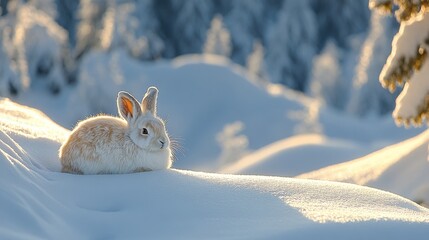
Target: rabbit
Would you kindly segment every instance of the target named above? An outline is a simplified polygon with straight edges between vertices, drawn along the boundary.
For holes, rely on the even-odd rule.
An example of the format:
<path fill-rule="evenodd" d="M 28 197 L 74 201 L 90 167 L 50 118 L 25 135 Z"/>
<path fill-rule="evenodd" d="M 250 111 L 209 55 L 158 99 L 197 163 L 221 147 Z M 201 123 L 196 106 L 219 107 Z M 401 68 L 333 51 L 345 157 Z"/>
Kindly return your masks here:
<path fill-rule="evenodd" d="M 172 164 L 172 152 L 170 146 L 170 140 L 165 127 L 163 120 L 157 116 L 157 103 L 158 89 L 155 87 L 149 87 L 142 101 L 141 105 L 133 96 L 126 92 L 122 91 L 118 93 L 117 102 L 117 106 L 120 117 L 104 116 L 98 116 L 89 118 L 79 123 L 73 130 L 68 138 L 59 149 L 59 156 L 62 166 L 62 172 L 78 174 L 120 174 L 165 169 L 170 168 Z"/>

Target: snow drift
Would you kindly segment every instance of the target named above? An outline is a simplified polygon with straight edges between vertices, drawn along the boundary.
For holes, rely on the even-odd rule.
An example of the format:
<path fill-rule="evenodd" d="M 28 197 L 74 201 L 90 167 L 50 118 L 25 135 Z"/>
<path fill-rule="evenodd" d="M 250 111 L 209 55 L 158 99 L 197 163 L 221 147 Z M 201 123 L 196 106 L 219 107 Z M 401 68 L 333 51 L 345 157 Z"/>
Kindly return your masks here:
<path fill-rule="evenodd" d="M 0 106 L 1 121 L 0 126 L 0 211 L 3 216 L 0 220 L 0 238 L 26 239 L 31 238 L 54 239 L 109 238 L 183 238 L 187 239 L 216 238 L 271 238 L 298 237 L 302 239 L 329 239 L 333 238 L 362 239 L 377 239 L 381 238 L 398 239 L 423 237 L 429 234 L 429 211 L 408 200 L 393 194 L 365 187 L 340 183 L 272 177 L 223 175 L 179 170 L 172 170 L 120 175 L 74 175 L 59 173 L 58 148 L 69 132 L 56 124 L 39 111 L 1 99 Z"/>
<path fill-rule="evenodd" d="M 429 143 L 429 129 L 421 134 L 415 137 L 400 143 L 390 146 L 361 158 L 355 160 L 334 165 L 298 176 L 299 178 L 318 179 L 346 182 L 378 188 L 396 193 L 416 201 L 429 203 L 429 189 L 427 184 L 429 181 L 429 163 L 427 159 L 428 153 L 427 147 Z"/>

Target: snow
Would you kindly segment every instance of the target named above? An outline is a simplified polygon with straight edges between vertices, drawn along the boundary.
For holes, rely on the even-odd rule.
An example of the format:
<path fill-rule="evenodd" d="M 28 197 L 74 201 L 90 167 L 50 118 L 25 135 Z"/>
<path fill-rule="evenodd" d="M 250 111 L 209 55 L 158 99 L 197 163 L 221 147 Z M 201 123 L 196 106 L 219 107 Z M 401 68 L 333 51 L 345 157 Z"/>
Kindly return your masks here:
<path fill-rule="evenodd" d="M 246 239 L 253 238 L 276 239 L 294 238 L 307 239 L 330 239 L 334 238 L 361 239 L 397 239 L 424 238 L 429 232 L 429 211 L 402 197 L 375 189 L 348 184 L 276 177 L 246 176 L 213 174 L 175 169 L 134 174 L 81 176 L 59 173 L 57 150 L 61 142 L 69 132 L 51 121 L 41 112 L 3 99 L 0 105 L 1 118 L 11 119 L 2 122 L 0 128 L 0 211 L 4 217 L 0 218 L 0 239 L 26 239 L 31 238 L 52 239 L 111 238 L 134 239 L 138 238 L 229 239 Z"/>
<path fill-rule="evenodd" d="M 19 71 L 22 87 L 21 91 L 25 91 L 30 87 L 35 88 L 39 85 L 46 85 L 53 93 L 57 94 L 65 85 L 65 75 L 63 67 L 63 60 L 66 56 L 62 54 L 67 45 L 68 41 L 68 36 L 65 30 L 60 27 L 56 22 L 45 13 L 36 9 L 30 5 L 23 5 L 17 10 L 16 23 L 13 36 L 13 48 L 15 52 L 16 61 Z"/>
<path fill-rule="evenodd" d="M 294 136 L 268 145 L 244 157 L 232 164 L 226 166 L 219 171 L 223 173 L 240 174 L 275 175 L 276 176 L 295 176 L 307 172 L 338 163 L 353 159 L 367 151 L 360 146 L 351 142 L 332 139 L 328 139 L 322 135 L 316 134 L 307 134 Z"/>
<path fill-rule="evenodd" d="M 216 15 L 211 22 L 211 26 L 207 33 L 206 40 L 204 46 L 204 53 L 211 54 L 221 55 L 222 56 L 229 57 L 231 53 L 231 45 L 230 34 L 224 26 L 222 17 L 220 15 Z"/>
<path fill-rule="evenodd" d="M 243 134 L 251 140 L 249 147 L 255 149 L 293 133 L 294 124 L 284 124 L 288 119 L 288 112 L 302 108 L 302 103 L 298 100 L 293 100 L 294 96 L 275 96 L 270 94 L 250 81 L 244 69 L 232 63 L 225 58 L 213 55 L 193 55 L 177 58 L 172 61 L 160 61 L 155 64 L 143 64 L 128 57 L 124 51 L 115 51 L 111 53 L 94 52 L 87 55 L 83 60 L 80 77 L 81 82 L 71 99 L 76 102 L 71 103 L 72 106 L 80 106 L 78 110 L 72 110 L 82 112 L 71 118 L 76 121 L 90 114 L 101 112 L 116 115 L 115 99 L 118 91 L 124 89 L 140 100 L 148 86 L 155 86 L 160 90 L 158 108 L 159 114 L 162 118 L 167 120 L 167 129 L 174 140 L 178 138 L 186 155 L 186 160 L 178 159 L 178 165 L 187 168 L 192 167 L 199 170 L 212 168 L 213 160 L 218 157 L 220 151 L 215 137 L 227 125 L 240 120 L 244 126 Z M 262 136 L 257 129 L 261 126 L 266 125 L 269 121 L 272 128 L 266 128 Z M 298 99 L 304 99 L 304 96 L 297 96 Z M 280 119 L 272 122 L 271 119 Z"/>
<path fill-rule="evenodd" d="M 401 58 L 405 57 L 405 62 L 408 62 L 410 58 L 415 58 L 416 52 L 420 48 L 425 49 L 426 52 L 429 51 L 429 47 L 424 43 L 428 37 L 427 33 L 429 32 L 429 12 L 423 12 L 411 20 L 402 23 L 399 31 L 392 42 L 392 51 L 388 58 L 386 63 L 380 75 L 380 81 L 384 87 L 389 87 L 390 83 L 388 79 L 393 75 L 400 65 Z M 424 60 L 419 70 L 411 71 L 411 76 L 407 79 L 402 79 L 407 81 L 403 90 L 396 100 L 396 106 L 393 115 L 400 125 L 404 119 L 407 125 L 410 119 L 413 119 L 419 115 L 421 110 L 425 109 L 427 104 L 425 98 L 426 95 L 429 90 L 429 86 L 426 81 L 429 71 L 429 64 Z"/>
<path fill-rule="evenodd" d="M 158 61 L 154 63 L 143 63 L 130 58 L 123 48 L 108 53 L 94 52 L 87 54 L 82 61 L 79 77 L 80 83 L 74 88 L 68 88 L 56 97 L 35 91 L 26 93 L 17 98 L 18 102 L 42 110 L 56 122 L 70 130 L 77 122 L 91 115 L 101 113 L 117 115 L 116 98 L 118 91 L 123 90 L 130 92 L 139 100 L 149 86 L 157 86 L 160 91 L 158 110 L 160 116 L 167 121 L 166 127 L 171 137 L 181 145 L 176 154 L 176 166 L 192 170 L 217 171 L 227 166 L 222 166 L 222 145 L 217 140 L 217 136 L 227 126 L 240 121 L 243 129 L 240 133 L 248 142 L 245 152 L 250 153 L 275 142 L 283 140 L 297 134 L 311 134 L 316 133 L 335 142 L 345 141 L 347 145 L 352 145 L 350 154 L 339 148 L 334 148 L 345 153 L 333 158 L 331 163 L 338 163 L 343 155 L 343 161 L 358 157 L 385 146 L 419 134 L 423 129 L 403 129 L 397 128 L 390 116 L 360 119 L 333 111 L 327 106 L 321 106 L 320 101 L 310 98 L 281 86 L 272 84 L 260 84 L 258 77 L 250 74 L 243 68 L 222 57 L 213 55 L 188 55 L 169 61 Z M 334 149 L 332 145 L 312 147 L 312 151 L 316 156 Z M 305 152 L 306 158 L 298 153 L 288 155 L 288 161 L 297 162 L 302 158 L 310 159 L 310 152 Z M 285 170 L 287 177 L 291 173 L 286 164 L 275 173 Z M 310 170 L 316 168 L 300 168 Z M 315 164 L 322 167 L 327 165 Z"/>
<path fill-rule="evenodd" d="M 363 157 L 350 161 L 330 166 L 298 176 L 299 178 L 318 179 L 346 182 L 374 187 L 392 192 L 416 201 L 429 202 L 429 189 L 427 185 L 429 181 L 429 163 L 427 159 L 428 153 L 427 147 L 429 143 L 429 130 L 426 131 L 415 137 L 380 150 Z"/>
<path fill-rule="evenodd" d="M 386 115 L 391 113 L 395 106 L 395 100 L 399 93 L 391 93 L 382 87 L 378 79 L 382 68 L 391 50 L 391 45 L 386 43 L 392 41 L 393 37 L 397 30 L 393 17 L 385 16 L 373 11 L 371 18 L 371 25 L 370 30 L 363 44 L 359 54 L 359 61 L 356 66 L 355 75 L 353 79 L 353 86 L 348 87 L 351 88 L 349 101 L 347 105 L 347 111 L 359 116 L 370 115 Z"/>

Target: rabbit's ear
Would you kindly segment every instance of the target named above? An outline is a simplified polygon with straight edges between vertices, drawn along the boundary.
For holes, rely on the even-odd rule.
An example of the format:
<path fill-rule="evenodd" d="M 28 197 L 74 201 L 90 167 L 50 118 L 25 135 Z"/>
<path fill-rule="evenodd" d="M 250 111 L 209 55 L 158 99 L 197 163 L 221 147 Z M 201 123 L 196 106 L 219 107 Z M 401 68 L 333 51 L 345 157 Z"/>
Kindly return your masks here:
<path fill-rule="evenodd" d="M 152 86 L 153 87 L 149 87 L 142 101 L 142 108 L 143 112 L 147 112 L 148 111 L 154 115 L 156 115 L 157 111 L 157 102 L 158 90 L 157 88 Z"/>
<path fill-rule="evenodd" d="M 118 94 L 117 101 L 118 112 L 122 118 L 128 121 L 132 119 L 134 119 L 139 115 L 141 114 L 141 109 L 140 105 L 136 99 L 131 95 L 128 93 L 124 91 L 120 91 Z"/>

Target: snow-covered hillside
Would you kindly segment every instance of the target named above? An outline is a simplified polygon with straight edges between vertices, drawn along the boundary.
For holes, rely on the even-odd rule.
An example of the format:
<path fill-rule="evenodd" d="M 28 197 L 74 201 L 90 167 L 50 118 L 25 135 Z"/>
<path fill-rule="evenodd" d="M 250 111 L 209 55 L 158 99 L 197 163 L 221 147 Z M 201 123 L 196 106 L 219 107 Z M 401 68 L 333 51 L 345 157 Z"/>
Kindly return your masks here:
<path fill-rule="evenodd" d="M 327 166 L 353 159 L 359 156 L 369 150 L 361 147 L 357 144 L 351 142 L 328 139 L 322 135 L 313 134 L 309 135 L 300 135 L 284 139 L 269 145 L 258 150 L 219 170 L 222 173 L 241 174 L 273 175 L 278 176 L 294 176 Z"/>
<path fill-rule="evenodd" d="M 248 153 L 300 133 L 318 133 L 327 138 L 334 138 L 334 141 L 344 141 L 354 149 L 362 149 L 359 153 L 353 150 L 349 153 L 343 150 L 345 159 L 335 158 L 334 163 L 361 156 L 381 147 L 403 140 L 423 130 L 405 130 L 396 127 L 391 117 L 360 119 L 342 114 L 320 105 L 319 101 L 276 85 L 259 83 L 257 77 L 251 75 L 243 68 L 222 57 L 211 55 L 190 55 L 154 63 L 143 63 L 129 57 L 125 51 L 118 50 L 109 53 L 93 52 L 83 59 L 79 75 L 80 83 L 75 89 L 67 89 L 58 97 L 48 96 L 43 92 L 29 92 L 17 98 L 18 102 L 40 109 L 48 114 L 53 120 L 70 129 L 80 120 L 100 112 L 117 115 L 116 104 L 116 95 L 119 90 L 128 91 L 138 98 L 142 97 L 148 86 L 155 85 L 160 90 L 158 111 L 160 116 L 167 120 L 167 128 L 173 139 L 178 140 L 182 148 L 176 155 L 177 159 L 176 166 L 194 170 L 215 171 L 224 167 L 219 159 L 223 150 L 217 140 L 218 134 L 222 132 L 226 126 L 239 122 L 244 127 L 240 133 L 248 140 Z M 312 148 L 314 155 L 322 154 L 335 146 Z M 302 155 L 295 155 L 294 161 L 301 159 Z M 320 167 L 327 165 L 320 163 Z"/>
<path fill-rule="evenodd" d="M 298 176 L 299 178 L 318 179 L 337 181 L 352 183 L 374 187 L 393 192 L 419 202 L 429 203 L 429 189 L 428 185 L 429 179 L 429 165 L 428 158 L 429 130 L 415 137 L 400 143 L 390 146 L 364 157 L 351 161 L 331 166 L 312 172 Z"/>
<path fill-rule="evenodd" d="M 27 239 L 31 238 L 52 239 L 113 238 L 128 239 L 151 238 L 200 239 L 247 239 L 252 238 L 275 239 L 295 238 L 306 239 L 421 239 L 429 234 L 429 211 L 397 195 L 365 187 L 342 183 L 273 177 L 224 175 L 178 170 L 169 170 L 134 174 L 81 176 L 59 173 L 57 149 L 69 132 L 53 122 L 40 112 L 3 99 L 0 103 L 0 213 L 0 239 Z"/>

